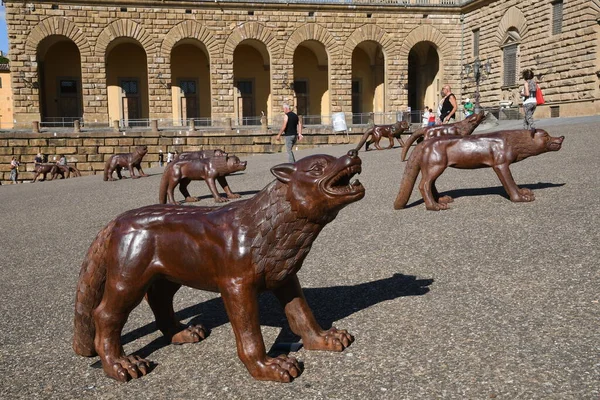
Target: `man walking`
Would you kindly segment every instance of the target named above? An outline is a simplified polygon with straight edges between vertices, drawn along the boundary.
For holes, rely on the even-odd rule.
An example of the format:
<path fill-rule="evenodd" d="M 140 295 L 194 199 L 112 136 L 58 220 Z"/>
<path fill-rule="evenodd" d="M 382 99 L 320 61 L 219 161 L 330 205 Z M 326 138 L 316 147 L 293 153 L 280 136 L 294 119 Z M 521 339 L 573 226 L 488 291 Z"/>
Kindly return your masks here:
<path fill-rule="evenodd" d="M 286 149 L 288 154 L 289 163 L 295 163 L 295 158 L 293 152 L 293 147 L 297 140 L 302 140 L 303 137 L 302 132 L 302 126 L 297 115 L 290 110 L 290 106 L 287 104 L 283 104 L 284 120 L 281 129 L 276 137 L 276 141 L 280 141 L 282 135 L 284 136 Z"/>

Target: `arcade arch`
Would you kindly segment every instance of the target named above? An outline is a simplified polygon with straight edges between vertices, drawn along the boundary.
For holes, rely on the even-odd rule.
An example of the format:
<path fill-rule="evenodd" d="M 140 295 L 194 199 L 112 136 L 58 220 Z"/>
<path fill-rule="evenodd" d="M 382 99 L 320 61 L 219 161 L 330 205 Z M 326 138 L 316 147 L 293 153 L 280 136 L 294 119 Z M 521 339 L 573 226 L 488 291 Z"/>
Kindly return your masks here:
<path fill-rule="evenodd" d="M 233 54 L 234 89 L 234 111 L 238 125 L 256 125 L 260 124 L 260 114 L 272 115 L 270 65 L 270 60 L 269 53 L 265 44 L 255 39 L 247 39 L 239 43 L 236 47 Z"/>
<path fill-rule="evenodd" d="M 194 39 L 182 39 L 173 46 L 170 57 L 171 63 L 171 87 L 174 125 L 185 125 L 187 120 L 194 119 L 195 126 L 210 125 L 211 111 L 210 57 L 206 45 Z"/>
<path fill-rule="evenodd" d="M 440 58 L 437 47 L 434 43 L 427 41 L 422 41 L 415 44 L 410 50 L 408 56 L 408 105 L 413 110 L 423 110 L 425 106 L 435 109 L 438 107 L 441 77 Z"/>
<path fill-rule="evenodd" d="M 294 51 L 293 60 L 293 87 L 295 92 L 297 113 L 303 116 L 304 124 L 315 124 L 328 123 L 328 121 L 322 121 L 322 116 L 329 115 L 330 113 L 329 76 L 328 72 L 329 64 L 327 51 L 322 43 L 315 40 L 307 40 L 300 43 Z"/>
<path fill-rule="evenodd" d="M 38 69 L 38 78 L 41 121 L 48 126 L 57 126 L 72 125 L 74 120 L 81 120 L 83 113 L 81 59 L 79 48 L 71 39 L 62 35 L 51 35 L 41 40 L 37 48 L 36 56 Z"/>
<path fill-rule="evenodd" d="M 149 117 L 149 103 L 147 57 L 144 47 L 137 41 L 131 38 L 121 37 L 111 42 L 106 51 L 106 79 L 108 98 L 108 108 L 110 121 L 120 120 L 122 126 L 130 127 L 146 125 Z"/>
<path fill-rule="evenodd" d="M 384 112 L 385 108 L 385 55 L 382 47 L 378 42 L 368 40 L 360 43 L 355 47 L 352 53 L 352 103 L 353 123 L 361 123 L 366 121 L 360 114 L 376 113 L 375 114 Z"/>

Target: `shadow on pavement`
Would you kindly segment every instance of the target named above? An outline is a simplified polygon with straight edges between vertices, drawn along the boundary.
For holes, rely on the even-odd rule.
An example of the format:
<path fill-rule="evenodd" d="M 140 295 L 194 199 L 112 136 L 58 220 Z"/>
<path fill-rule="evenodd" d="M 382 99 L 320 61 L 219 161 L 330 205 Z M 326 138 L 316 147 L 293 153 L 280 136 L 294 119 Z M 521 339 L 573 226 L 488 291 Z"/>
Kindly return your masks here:
<path fill-rule="evenodd" d="M 463 189 L 458 189 L 444 192 L 440 192 L 440 196 L 447 195 L 455 199 L 462 197 L 490 195 L 499 195 L 507 199 L 510 199 L 503 186 L 496 186 L 494 187 Z M 556 184 L 552 183 L 539 182 L 536 184 L 529 184 L 517 185 L 521 188 L 526 188 L 532 190 L 543 189 L 547 188 L 560 187 L 565 185 L 565 183 Z M 422 198 L 412 203 L 407 204 L 405 208 L 410 208 L 424 203 Z"/>
<path fill-rule="evenodd" d="M 395 274 L 388 278 L 359 284 L 352 286 L 342 286 L 304 289 L 304 294 L 317 320 L 324 330 L 329 329 L 334 322 L 382 302 L 405 296 L 420 296 L 429 292 L 433 279 L 418 279 L 410 275 Z M 275 296 L 267 292 L 259 297 L 261 325 L 278 327 L 282 329 L 268 354 L 273 355 L 293 351 L 301 347 L 296 343 L 291 344 L 288 342 L 298 342 L 299 338 L 290 329 L 282 309 Z M 209 331 L 229 322 L 223 303 L 220 297 L 184 309 L 176 313 L 176 319 L 181 320 L 191 318 L 190 324 L 201 324 Z M 155 321 L 142 327 L 136 329 L 122 336 L 122 344 L 126 344 L 157 330 Z M 133 353 L 145 359 L 155 351 L 170 344 L 161 336 L 139 350 Z M 97 367 L 101 365 L 98 361 L 91 366 Z"/>

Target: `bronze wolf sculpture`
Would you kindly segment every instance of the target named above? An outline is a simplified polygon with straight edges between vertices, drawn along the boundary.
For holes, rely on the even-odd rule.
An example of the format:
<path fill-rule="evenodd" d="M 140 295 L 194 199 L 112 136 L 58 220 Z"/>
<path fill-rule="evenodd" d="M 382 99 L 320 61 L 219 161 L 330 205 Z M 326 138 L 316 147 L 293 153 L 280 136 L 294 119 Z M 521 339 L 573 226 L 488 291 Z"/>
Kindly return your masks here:
<path fill-rule="evenodd" d="M 207 336 L 203 326 L 184 327 L 175 317 L 172 298 L 182 285 L 204 290 L 220 292 L 236 338 L 238 356 L 255 379 L 289 382 L 301 374 L 301 367 L 294 357 L 284 355 L 274 358 L 267 356 L 259 321 L 258 293 L 269 290 L 273 292 L 283 306 L 292 331 L 301 337 L 305 348 L 311 350 L 341 351 L 355 340 L 348 332 L 334 328 L 323 330 L 317 322 L 305 299 L 297 274 L 319 233 L 347 205 L 363 198 L 366 190 L 353 176 L 361 171 L 361 161 L 353 149 L 346 156 L 313 155 L 302 159 L 293 164 L 281 164 L 270 169 L 277 178 L 252 198 L 235 202 L 223 207 L 197 207 L 166 205 L 148 206 L 126 212 L 116 218 L 101 230 L 90 247 L 82 265 L 76 294 L 73 348 L 77 354 L 85 356 L 99 355 L 104 371 L 110 377 L 123 382 L 146 375 L 151 367 L 150 362 L 137 356 L 125 354 L 121 342 L 121 332 L 129 314 L 145 296 L 156 318 L 157 327 L 173 343 L 195 343 Z"/>
<path fill-rule="evenodd" d="M 535 200 L 533 192 L 526 188 L 519 188 L 513 178 L 509 168 L 511 163 L 515 163 L 524 159 L 550 151 L 559 151 L 565 136 L 551 137 L 545 130 L 510 130 L 471 136 L 442 136 L 425 141 L 416 146 L 410 156 L 400 185 L 400 189 L 394 204 L 394 209 L 401 209 L 405 207 L 409 199 L 418 175 L 420 171 L 422 175 L 419 188 L 427 210 L 437 211 L 448 209 L 447 203 L 454 201 L 448 196 L 440 197 L 435 185 L 436 180 L 447 167 L 466 169 L 473 169 L 489 167 L 493 168 L 510 198 L 514 202 L 527 202 Z"/>

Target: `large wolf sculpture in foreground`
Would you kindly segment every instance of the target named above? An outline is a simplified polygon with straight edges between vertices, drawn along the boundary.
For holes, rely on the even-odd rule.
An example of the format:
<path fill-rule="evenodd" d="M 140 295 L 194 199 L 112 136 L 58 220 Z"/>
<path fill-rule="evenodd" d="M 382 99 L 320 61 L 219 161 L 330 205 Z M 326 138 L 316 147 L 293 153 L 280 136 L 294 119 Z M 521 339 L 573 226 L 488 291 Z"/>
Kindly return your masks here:
<path fill-rule="evenodd" d="M 119 216 L 102 229 L 90 247 L 82 265 L 76 296 L 73 348 L 77 354 L 85 356 L 99 355 L 104 371 L 108 376 L 120 381 L 141 377 L 150 371 L 150 362 L 137 356 L 125 355 L 121 342 L 121 331 L 131 311 L 146 297 L 155 316 L 158 328 L 173 343 L 191 343 L 200 341 L 207 335 L 201 325 L 186 328 L 174 317 L 173 296 L 182 285 L 204 290 L 220 292 L 236 338 L 239 357 L 255 379 L 289 382 L 301 373 L 300 365 L 294 357 L 284 355 L 274 358 L 267 356 L 259 322 L 257 294 L 267 290 L 272 291 L 283 306 L 292 331 L 301 337 L 305 348 L 311 350 L 341 351 L 355 340 L 347 331 L 333 328 L 325 331 L 318 324 L 304 297 L 297 274 L 314 241 L 325 226 L 334 219 L 342 208 L 364 197 L 365 189 L 353 176 L 361 171 L 361 161 L 353 149 L 347 155 L 339 158 L 327 155 L 315 155 L 304 158 L 293 164 L 281 164 L 270 169 L 277 178 L 252 198 L 231 203 L 222 207 L 199 207 L 164 205 L 153 205 L 129 211 Z"/>

